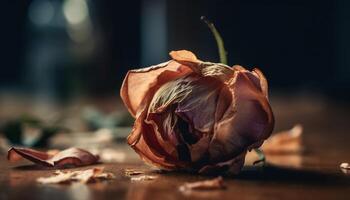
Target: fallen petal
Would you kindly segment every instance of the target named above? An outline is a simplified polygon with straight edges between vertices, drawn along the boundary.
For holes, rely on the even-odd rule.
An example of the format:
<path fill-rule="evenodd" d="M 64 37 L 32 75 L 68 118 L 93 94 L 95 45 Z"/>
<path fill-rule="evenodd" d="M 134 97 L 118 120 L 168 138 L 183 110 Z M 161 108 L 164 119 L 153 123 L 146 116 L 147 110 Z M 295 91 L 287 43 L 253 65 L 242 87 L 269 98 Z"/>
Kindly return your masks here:
<path fill-rule="evenodd" d="M 33 150 L 28 148 L 16 148 L 12 147 L 8 152 L 8 160 L 12 162 L 18 161 L 22 157 L 33 162 L 34 163 L 42 166 L 51 167 L 56 167 L 61 168 L 67 166 L 79 166 L 90 165 L 96 163 L 99 159 L 99 157 L 94 155 L 87 151 L 82 149 L 76 148 L 70 148 L 59 152 L 55 154 Z"/>
<path fill-rule="evenodd" d="M 300 153 L 303 149 L 302 142 L 301 138 L 302 139 L 303 128 L 300 124 L 296 124 L 292 129 L 284 131 L 282 131 L 273 135 L 266 141 L 262 147 L 263 152 L 266 154 L 289 154 Z"/>
<path fill-rule="evenodd" d="M 192 190 L 217 190 L 224 189 L 226 188 L 224 184 L 223 179 L 222 177 L 217 177 L 217 178 L 209 180 L 199 181 L 198 182 L 186 183 L 180 186 L 179 189 L 182 192 L 184 192 Z"/>

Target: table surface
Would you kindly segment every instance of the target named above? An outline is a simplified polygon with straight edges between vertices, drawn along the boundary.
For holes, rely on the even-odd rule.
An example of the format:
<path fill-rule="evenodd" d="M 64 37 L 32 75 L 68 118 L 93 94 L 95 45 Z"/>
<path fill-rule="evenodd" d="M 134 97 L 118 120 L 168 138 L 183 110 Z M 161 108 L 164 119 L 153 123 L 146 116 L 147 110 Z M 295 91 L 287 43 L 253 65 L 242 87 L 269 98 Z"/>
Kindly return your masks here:
<path fill-rule="evenodd" d="M 295 123 L 302 123 L 304 127 L 303 144 L 306 151 L 300 155 L 268 156 L 267 159 L 270 164 L 264 167 L 244 168 L 240 175 L 223 177 L 227 188 L 223 190 L 207 191 L 199 191 L 187 193 L 179 192 L 178 187 L 184 183 L 207 179 L 208 177 L 190 174 L 172 173 L 158 173 L 138 160 L 118 163 L 99 164 L 95 166 L 104 166 L 106 171 L 114 173 L 117 177 L 113 180 L 88 184 L 72 184 L 44 185 L 36 183 L 36 178 L 52 174 L 53 170 L 41 170 L 25 162 L 25 165 L 11 164 L 6 161 L 5 155 L 1 155 L 0 162 L 0 199 L 82 199 L 86 200 L 93 199 L 130 199 L 134 200 L 143 199 L 238 199 L 331 199 L 350 199 L 350 175 L 344 174 L 338 166 L 343 162 L 350 162 L 350 142 L 348 109 L 342 106 L 334 105 L 318 105 L 317 103 L 304 105 L 302 100 L 298 103 L 286 105 L 279 104 L 279 100 L 275 105 L 275 114 L 277 121 L 276 130 L 288 128 Z M 157 175 L 157 179 L 149 181 L 132 181 L 123 174 L 124 170 L 129 168 L 146 170 L 148 174 Z M 83 167 L 88 168 L 93 166 Z"/>

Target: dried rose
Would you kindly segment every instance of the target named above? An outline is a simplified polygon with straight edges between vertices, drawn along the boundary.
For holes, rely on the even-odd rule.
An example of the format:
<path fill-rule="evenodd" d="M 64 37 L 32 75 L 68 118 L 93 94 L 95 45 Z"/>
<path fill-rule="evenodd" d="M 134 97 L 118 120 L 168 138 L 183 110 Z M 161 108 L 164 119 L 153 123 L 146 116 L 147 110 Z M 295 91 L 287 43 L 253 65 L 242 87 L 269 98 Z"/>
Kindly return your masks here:
<path fill-rule="evenodd" d="M 245 153 L 249 150 L 260 147 L 271 134 L 274 124 L 273 114 L 268 99 L 268 85 L 266 79 L 260 70 L 256 69 L 249 71 L 240 66 L 230 67 L 220 63 L 202 62 L 191 52 L 182 50 L 169 52 L 173 60 L 150 67 L 136 70 L 130 70 L 126 76 L 121 89 L 121 97 L 132 116 L 136 118 L 133 129 L 127 140 L 129 145 L 137 152 L 144 161 L 165 170 L 188 170 L 202 173 L 230 171 L 239 172 L 244 163 Z"/>

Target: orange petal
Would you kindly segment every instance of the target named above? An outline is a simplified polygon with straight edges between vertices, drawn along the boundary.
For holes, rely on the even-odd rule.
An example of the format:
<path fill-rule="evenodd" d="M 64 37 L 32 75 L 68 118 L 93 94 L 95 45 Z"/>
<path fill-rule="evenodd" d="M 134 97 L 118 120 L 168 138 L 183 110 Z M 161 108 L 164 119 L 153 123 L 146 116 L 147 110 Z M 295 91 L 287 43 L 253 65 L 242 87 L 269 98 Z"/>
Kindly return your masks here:
<path fill-rule="evenodd" d="M 162 169 L 176 169 L 176 166 L 170 162 L 165 159 L 171 160 L 172 156 L 167 153 L 166 151 L 161 148 L 159 143 L 156 137 L 154 128 L 149 124 L 145 123 L 146 113 L 147 109 L 145 107 L 139 115 L 136 120 L 132 131 L 127 139 L 128 144 L 134 149 L 136 153 L 138 153 L 141 159 L 150 164 L 158 167 Z"/>
<path fill-rule="evenodd" d="M 194 72 L 199 73 L 201 73 L 199 65 L 202 61 L 199 60 L 192 52 L 185 50 L 181 50 L 177 51 L 171 51 L 169 54 L 173 60 L 174 60 L 177 62 L 187 66 L 191 68 Z"/>
<path fill-rule="evenodd" d="M 149 92 L 150 88 L 159 85 L 158 79 L 160 75 L 166 76 L 167 81 L 170 81 L 174 79 L 189 73 L 191 70 L 187 67 L 180 64 L 174 61 L 170 61 L 164 63 L 146 68 L 135 70 L 130 70 L 127 74 L 123 82 L 120 93 L 122 99 L 132 116 L 136 116 L 137 112 L 139 112 L 141 107 L 141 103 Z"/>
<path fill-rule="evenodd" d="M 172 57 L 171 58 L 177 61 L 191 62 L 195 63 L 199 61 L 195 55 L 190 51 L 186 50 L 181 50 L 177 51 L 172 51 L 168 54 Z"/>

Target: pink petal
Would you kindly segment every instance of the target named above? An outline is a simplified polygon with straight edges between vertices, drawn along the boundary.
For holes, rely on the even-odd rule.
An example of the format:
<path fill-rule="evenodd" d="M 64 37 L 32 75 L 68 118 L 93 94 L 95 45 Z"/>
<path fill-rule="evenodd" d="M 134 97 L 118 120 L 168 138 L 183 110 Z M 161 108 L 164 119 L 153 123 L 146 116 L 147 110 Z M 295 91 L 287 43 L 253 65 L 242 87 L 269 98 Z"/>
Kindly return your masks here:
<path fill-rule="evenodd" d="M 257 86 L 252 82 L 251 77 L 247 76 L 246 72 L 237 71 L 234 78 L 230 82 L 228 86 L 232 96 L 233 101 L 220 120 L 216 122 L 214 135 L 209 148 L 210 157 L 213 162 L 224 161 L 228 159 L 233 158 L 248 148 L 256 148 L 271 134 L 274 122 L 273 115 L 267 99 Z"/>
<path fill-rule="evenodd" d="M 80 166 L 89 165 L 93 164 L 97 162 L 99 158 L 89 152 L 82 149 L 76 148 L 70 148 L 62 151 L 54 155 L 49 154 L 45 152 L 38 151 L 27 148 L 18 148 L 12 147 L 8 152 L 8 161 L 18 161 L 18 157 L 22 157 L 26 159 L 31 161 L 36 164 L 48 167 L 64 167 L 68 165 L 75 166 Z"/>

